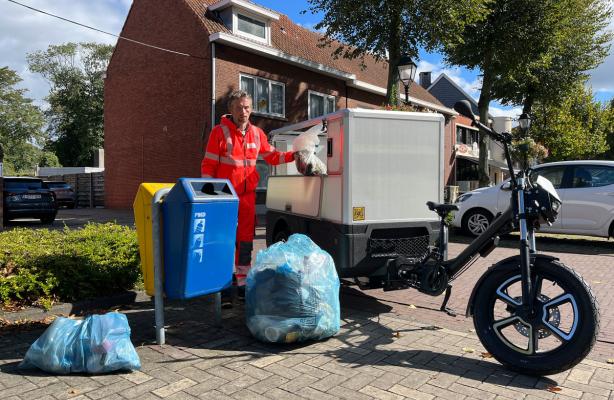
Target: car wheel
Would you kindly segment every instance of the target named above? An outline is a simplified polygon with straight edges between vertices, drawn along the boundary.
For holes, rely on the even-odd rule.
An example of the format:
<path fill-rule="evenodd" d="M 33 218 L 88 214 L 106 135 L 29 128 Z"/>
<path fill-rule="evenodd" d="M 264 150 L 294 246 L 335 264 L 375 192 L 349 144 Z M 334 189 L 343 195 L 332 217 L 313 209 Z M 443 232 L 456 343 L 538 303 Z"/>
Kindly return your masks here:
<path fill-rule="evenodd" d="M 484 232 L 488 228 L 493 217 L 491 213 L 484 209 L 473 209 L 466 213 L 462 221 L 462 228 L 464 232 L 470 235 L 474 236 L 478 236 Z"/>

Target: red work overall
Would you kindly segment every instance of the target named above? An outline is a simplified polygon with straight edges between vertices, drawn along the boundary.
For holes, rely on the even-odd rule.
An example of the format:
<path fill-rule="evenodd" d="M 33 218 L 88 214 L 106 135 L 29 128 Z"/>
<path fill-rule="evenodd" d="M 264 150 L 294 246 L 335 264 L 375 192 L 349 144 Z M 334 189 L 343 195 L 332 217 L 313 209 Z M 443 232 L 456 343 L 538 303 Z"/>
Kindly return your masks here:
<path fill-rule="evenodd" d="M 251 266 L 251 257 L 255 227 L 255 191 L 260 178 L 256 168 L 256 162 L 259 155 L 269 164 L 274 165 L 293 161 L 293 152 L 279 152 L 268 143 L 266 135 L 261 129 L 249 123 L 244 135 L 237 127 L 228 116 L 223 116 L 220 124 L 214 127 L 210 134 L 205 155 L 201 164 L 201 176 L 206 177 L 229 179 L 233 186 L 239 198 L 238 225 L 237 229 L 235 253 L 235 275 L 238 285 L 244 285 L 246 276 Z"/>

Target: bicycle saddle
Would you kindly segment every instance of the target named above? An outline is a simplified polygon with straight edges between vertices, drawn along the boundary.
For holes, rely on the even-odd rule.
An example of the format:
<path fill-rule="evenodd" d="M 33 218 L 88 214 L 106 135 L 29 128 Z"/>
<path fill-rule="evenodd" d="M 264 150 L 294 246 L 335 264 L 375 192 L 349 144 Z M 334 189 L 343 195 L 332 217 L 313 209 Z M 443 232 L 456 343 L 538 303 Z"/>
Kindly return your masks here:
<path fill-rule="evenodd" d="M 446 215 L 451 211 L 458 211 L 459 209 L 458 205 L 452 204 L 441 204 L 430 201 L 425 204 L 428 206 L 429 210 L 437 212 L 440 216 L 444 216 Z"/>

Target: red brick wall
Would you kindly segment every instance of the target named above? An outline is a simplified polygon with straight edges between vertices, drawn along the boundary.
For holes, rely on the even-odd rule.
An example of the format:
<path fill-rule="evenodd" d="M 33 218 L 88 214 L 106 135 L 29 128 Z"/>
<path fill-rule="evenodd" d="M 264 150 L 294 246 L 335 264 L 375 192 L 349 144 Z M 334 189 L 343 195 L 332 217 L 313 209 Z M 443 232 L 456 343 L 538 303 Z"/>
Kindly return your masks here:
<path fill-rule="evenodd" d="M 470 119 L 461 115 L 459 115 L 449 121 L 446 127 L 446 142 L 445 146 L 446 148 L 444 152 L 447 163 L 444 182 L 448 185 L 455 185 L 456 183 L 455 169 L 456 165 L 456 160 L 454 148 L 456 144 L 456 123 L 470 127 L 472 123 Z"/>
<path fill-rule="evenodd" d="M 199 176 L 203 145 L 211 129 L 211 46 L 208 42 L 208 34 L 194 13 L 181 2 L 170 0 L 135 0 L 122 33 L 126 37 L 204 58 L 186 57 L 168 53 L 124 41 L 119 42 L 108 69 L 105 84 L 105 203 L 110 208 L 131 208 L 139 184 L 143 182 L 173 182 L 180 176 Z M 337 109 L 348 107 L 377 108 L 383 104 L 384 96 L 370 93 L 346 86 L 344 81 L 216 43 L 216 121 L 227 112 L 226 102 L 228 94 L 239 87 L 239 74 L 244 73 L 283 82 L 286 88 L 285 99 L 286 119 L 253 116 L 252 121 L 267 132 L 282 126 L 307 119 L 308 89 L 337 96 Z M 448 177 L 450 166 L 445 166 Z"/>
<path fill-rule="evenodd" d="M 180 176 L 200 176 L 201 135 L 208 118 L 211 97 L 209 47 L 206 33 L 195 15 L 181 2 L 169 0 L 135 0 L 122 33 L 126 37 L 163 47 L 207 58 L 205 60 L 177 55 L 120 40 L 108 68 L 105 86 L 105 205 L 111 208 L 126 208 L 131 206 L 139 184 L 143 182 L 173 182 Z"/>
<path fill-rule="evenodd" d="M 373 94 L 347 87 L 344 81 L 313 72 L 268 58 L 261 57 L 223 45 L 216 45 L 216 122 L 222 115 L 227 113 L 227 98 L 232 91 L 239 89 L 239 77 L 241 73 L 277 81 L 285 84 L 285 103 L 286 119 L 274 118 L 254 115 L 252 119 L 254 123 L 262 128 L 267 132 L 285 125 L 306 120 L 308 116 L 308 91 L 313 90 L 322 93 L 337 96 L 337 109 L 349 107 L 367 107 L 372 108 L 381 105 L 384 101 L 384 96 Z"/>

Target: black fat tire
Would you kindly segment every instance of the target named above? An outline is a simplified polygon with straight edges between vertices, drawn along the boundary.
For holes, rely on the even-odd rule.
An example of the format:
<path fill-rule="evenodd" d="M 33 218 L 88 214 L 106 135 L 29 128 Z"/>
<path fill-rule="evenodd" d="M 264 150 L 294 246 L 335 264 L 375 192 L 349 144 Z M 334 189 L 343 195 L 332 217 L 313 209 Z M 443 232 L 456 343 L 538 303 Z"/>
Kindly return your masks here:
<path fill-rule="evenodd" d="M 520 273 L 517 258 L 488 271 L 477 290 L 474 302 L 474 325 L 478 336 L 483 345 L 490 354 L 508 369 L 525 374 L 538 376 L 555 374 L 570 369 L 586 357 L 595 343 L 599 329 L 599 314 L 597 301 L 591 289 L 575 271 L 561 263 L 553 260 L 537 259 L 535 265 L 531 267 L 535 273 L 555 281 L 569 293 L 573 293 L 577 301 L 579 320 L 576 333 L 567 343 L 547 352 L 530 355 L 522 354 L 510 348 L 499 339 L 492 326 L 493 320 L 493 308 L 496 298 L 496 289 L 508 279 Z"/>
<path fill-rule="evenodd" d="M 485 230 L 489 226 L 493 219 L 493 215 L 488 211 L 482 208 L 475 208 L 468 211 L 463 217 L 461 225 L 462 227 L 462 231 L 466 234 L 475 237 L 479 235 L 471 231 L 469 224 L 470 219 L 480 215 L 488 221 L 488 226 L 485 227 Z"/>

